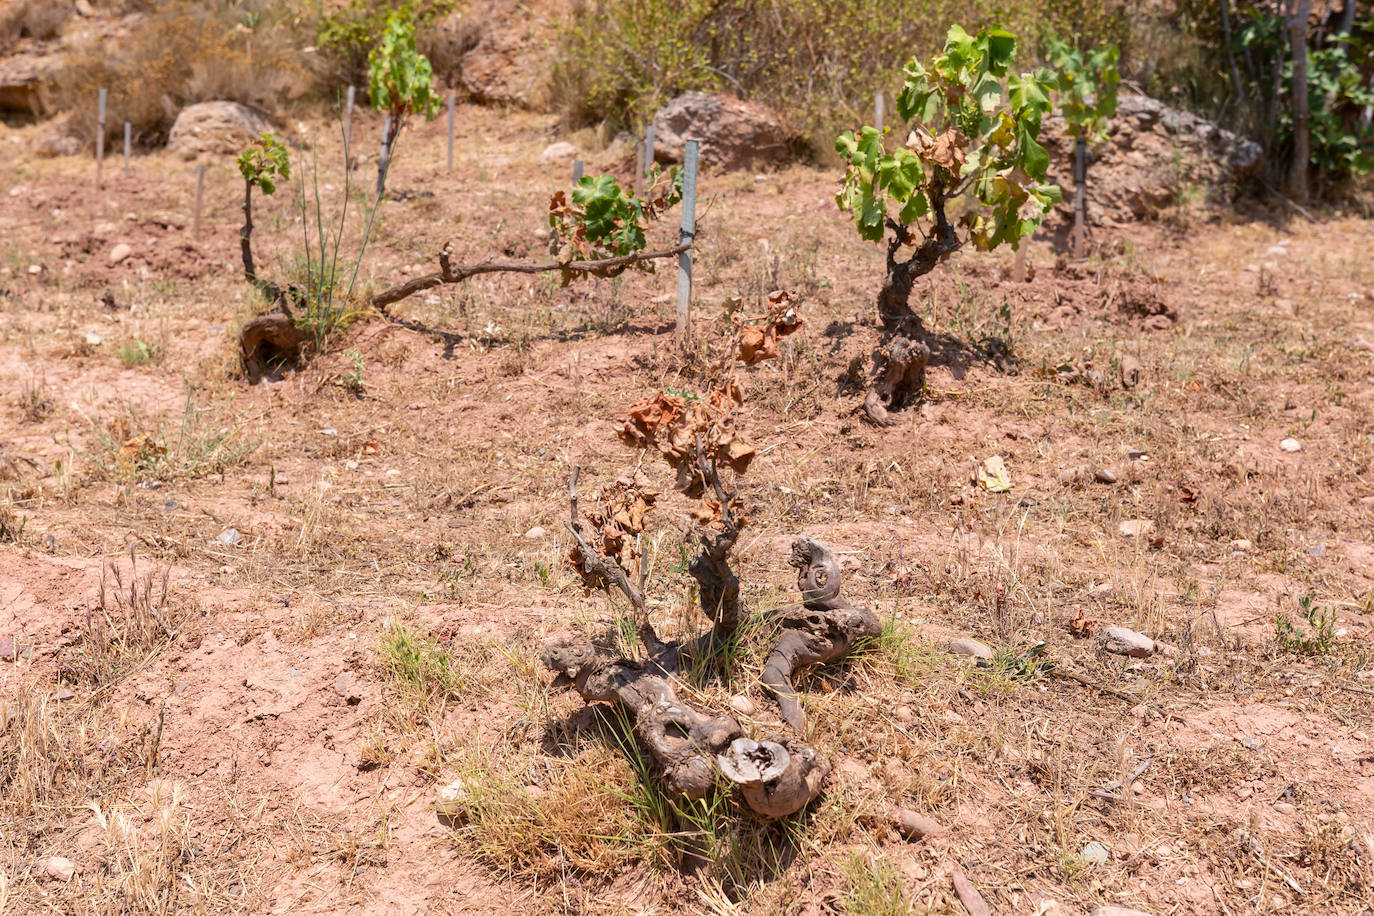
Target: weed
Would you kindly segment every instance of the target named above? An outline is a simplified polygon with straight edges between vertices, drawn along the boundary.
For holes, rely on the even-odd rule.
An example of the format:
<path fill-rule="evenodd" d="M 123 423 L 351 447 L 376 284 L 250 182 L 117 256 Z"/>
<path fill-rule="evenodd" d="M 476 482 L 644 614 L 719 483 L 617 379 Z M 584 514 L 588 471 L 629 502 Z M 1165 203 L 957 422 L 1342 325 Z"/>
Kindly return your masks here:
<path fill-rule="evenodd" d="M 22 419 L 27 422 L 39 422 L 51 414 L 55 406 L 55 400 L 48 388 L 44 379 L 34 378 L 21 383 L 19 399 L 19 407 L 22 413 Z"/>
<path fill-rule="evenodd" d="M 127 482 L 189 478 L 219 473 L 237 465 L 256 449 L 256 443 L 242 442 L 235 428 L 206 429 L 202 411 L 188 394 L 181 422 L 170 429 L 164 415 L 154 422 L 129 409 L 104 425 L 97 425 L 93 431 L 97 448 L 90 457 L 95 467 L 108 477 Z"/>
<path fill-rule="evenodd" d="M 911 904 L 904 891 L 898 871 L 885 857 L 857 852 L 852 854 L 845 865 L 844 872 L 848 885 L 844 897 L 847 912 L 859 916 L 904 916 L 911 911 Z"/>
<path fill-rule="evenodd" d="M 469 698 L 485 695 L 489 688 L 482 669 L 494 654 L 491 644 L 484 641 L 465 642 L 461 647 L 455 644 L 445 648 L 432 636 L 402 621 L 393 621 L 384 632 L 378 651 L 381 669 L 405 706 L 415 710 L 434 710 L 450 699 Z"/>
<path fill-rule="evenodd" d="M 59 669 L 62 679 L 74 684 L 111 685 L 176 639 L 180 625 L 179 606 L 169 602 L 170 567 L 151 570 L 140 576 L 134 549 L 130 547 L 127 573 L 115 560 L 102 567 L 98 606 L 88 610 L 84 632 L 73 656 L 60 662 Z"/>
<path fill-rule="evenodd" d="M 27 518 L 16 511 L 11 503 L 7 502 L 0 506 L 0 543 L 7 543 L 21 544 Z"/>
<path fill-rule="evenodd" d="M 140 366 L 154 362 L 160 355 L 161 351 L 156 343 L 149 343 L 136 337 L 125 342 L 118 352 L 118 356 L 122 364 L 126 367 Z"/>
<path fill-rule="evenodd" d="M 344 374 L 342 378 L 345 388 L 354 394 L 360 396 L 365 393 L 364 372 L 364 357 L 358 349 L 350 349 L 345 354 L 352 367 L 351 371 Z"/>
<path fill-rule="evenodd" d="M 1300 611 L 1307 624 L 1306 632 L 1281 612 L 1276 618 L 1276 641 L 1281 648 L 1291 653 L 1307 656 L 1329 655 L 1334 645 L 1336 616 L 1334 608 L 1323 608 L 1316 605 L 1312 593 L 1299 598 Z"/>

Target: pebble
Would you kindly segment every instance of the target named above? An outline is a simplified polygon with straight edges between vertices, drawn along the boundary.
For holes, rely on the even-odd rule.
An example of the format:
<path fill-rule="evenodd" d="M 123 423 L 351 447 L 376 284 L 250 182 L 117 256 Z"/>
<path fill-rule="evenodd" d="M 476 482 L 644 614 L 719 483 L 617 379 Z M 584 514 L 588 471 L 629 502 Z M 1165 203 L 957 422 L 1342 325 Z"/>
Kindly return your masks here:
<path fill-rule="evenodd" d="M 1103 582 L 1093 586 L 1087 591 L 1088 596 L 1097 599 L 1104 599 L 1112 593 L 1113 589 L 1112 584 Z"/>
<path fill-rule="evenodd" d="M 1120 627 L 1110 627 L 1105 630 L 1103 635 L 1105 652 L 1139 658 L 1149 657 L 1155 650 L 1155 642 L 1148 637 L 1126 628 Z"/>
<path fill-rule="evenodd" d="M 1139 383 L 1142 375 L 1142 368 L 1140 363 L 1134 356 L 1124 355 L 1119 359 L 1119 369 L 1122 386 L 1128 389 L 1133 387 Z"/>
<path fill-rule="evenodd" d="M 1234 550 L 1242 552 L 1249 552 L 1253 547 L 1253 543 L 1247 539 L 1235 539 L 1230 542 L 1230 547 Z"/>
<path fill-rule="evenodd" d="M 230 527 L 219 534 L 217 538 L 218 542 L 226 546 L 238 546 L 242 540 L 241 534 L 237 529 Z"/>
<path fill-rule="evenodd" d="M 1297 810 L 1293 804 L 1286 802 L 1276 802 L 1273 806 L 1278 813 L 1286 815 L 1293 815 Z"/>
<path fill-rule="evenodd" d="M 523 535 L 525 539 L 536 540 L 544 538 L 547 532 L 542 526 L 535 526 L 527 530 Z"/>
<path fill-rule="evenodd" d="M 440 815 L 450 818 L 457 819 L 464 816 L 466 809 L 464 804 L 468 795 L 464 780 L 458 779 L 439 789 L 436 795 L 435 808 Z"/>
<path fill-rule="evenodd" d="M 756 711 L 756 706 L 747 696 L 741 695 L 736 695 L 731 697 L 729 704 L 734 711 L 744 716 L 753 716 Z"/>
<path fill-rule="evenodd" d="M 53 694 L 53 698 L 58 701 L 67 701 L 72 699 L 76 696 L 73 691 L 67 688 L 61 688 Z"/>
<path fill-rule="evenodd" d="M 913 722 L 915 718 L 914 712 L 910 706 L 900 705 L 894 711 L 894 718 L 899 722 L 903 724 L 909 724 Z"/>
<path fill-rule="evenodd" d="M 1299 440 L 1290 437 L 1282 440 L 1279 444 L 1281 450 L 1291 453 L 1301 451 L 1302 445 Z"/>
<path fill-rule="evenodd" d="M 1110 853 L 1107 847 L 1103 844 L 1096 841 L 1092 841 L 1085 845 L 1080 853 L 1080 857 L 1087 862 L 1094 865 L 1105 865 L 1108 861 L 1110 857 Z"/>
<path fill-rule="evenodd" d="M 1131 446 L 1127 451 L 1128 458 L 1133 461 L 1145 460 L 1148 456 L 1145 451 Z"/>
<path fill-rule="evenodd" d="M 110 252 L 108 262 L 110 266 L 114 266 L 120 263 L 131 255 L 133 250 L 131 246 L 126 243 L 121 243 L 114 246 Z"/>
<path fill-rule="evenodd" d="M 0 639 L 0 661 L 17 661 L 17 648 L 15 640 L 11 638 Z"/>
<path fill-rule="evenodd" d="M 1146 519 L 1129 519 L 1123 521 L 1119 524 L 1118 531 L 1123 537 L 1132 538 L 1139 538 L 1148 537 L 1154 530 L 1155 526 L 1153 521 Z"/>
<path fill-rule="evenodd" d="M 1113 471 L 1107 468 L 1098 468 L 1094 473 L 1094 478 L 1097 482 L 1105 484 L 1113 484 L 1117 482 L 1117 476 Z"/>
<path fill-rule="evenodd" d="M 991 660 L 994 656 L 993 650 L 985 644 L 977 640 L 963 637 L 948 640 L 948 649 L 953 653 L 983 660 Z"/>
<path fill-rule="evenodd" d="M 349 672 L 344 672 L 337 676 L 333 683 L 333 689 L 349 705 L 357 705 L 362 698 L 353 675 Z"/>
<path fill-rule="evenodd" d="M 892 821 L 899 834 L 908 841 L 915 841 L 939 836 L 945 833 L 943 826 L 931 818 L 909 809 L 898 809 L 892 812 Z"/>
<path fill-rule="evenodd" d="M 76 864 L 68 858 L 60 856 L 53 856 L 42 860 L 41 866 L 45 874 L 53 878 L 64 881 L 69 881 L 75 874 L 77 870 Z"/>
<path fill-rule="evenodd" d="M 1091 916 L 1151 916 L 1151 914 L 1139 910 L 1111 905 L 1099 907 L 1092 912 Z"/>

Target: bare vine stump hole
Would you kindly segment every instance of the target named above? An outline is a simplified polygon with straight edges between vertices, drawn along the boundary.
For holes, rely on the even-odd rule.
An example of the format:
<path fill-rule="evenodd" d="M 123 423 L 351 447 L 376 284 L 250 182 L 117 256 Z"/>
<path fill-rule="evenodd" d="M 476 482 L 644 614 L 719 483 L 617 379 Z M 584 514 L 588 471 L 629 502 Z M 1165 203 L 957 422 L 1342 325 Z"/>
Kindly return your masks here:
<path fill-rule="evenodd" d="M 301 363 L 303 347 L 309 336 L 297 326 L 284 297 L 278 300 L 271 310 L 247 322 L 240 331 L 239 341 L 241 366 L 245 377 L 253 385 L 265 379 L 278 380 L 284 370 L 295 368 Z"/>

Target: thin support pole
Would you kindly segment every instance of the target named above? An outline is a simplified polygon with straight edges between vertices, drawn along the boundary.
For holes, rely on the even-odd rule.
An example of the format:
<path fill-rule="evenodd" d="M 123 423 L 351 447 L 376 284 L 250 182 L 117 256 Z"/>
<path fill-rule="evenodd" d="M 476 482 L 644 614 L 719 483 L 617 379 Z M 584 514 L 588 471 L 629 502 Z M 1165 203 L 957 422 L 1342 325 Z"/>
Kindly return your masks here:
<path fill-rule="evenodd" d="M 1075 183 L 1075 208 L 1073 238 L 1074 257 L 1082 257 L 1087 234 L 1086 191 L 1085 187 L 1086 175 L 1086 142 L 1082 136 L 1076 138 L 1074 171 Z"/>
<path fill-rule="evenodd" d="M 103 186 L 103 164 L 107 101 L 108 91 L 106 87 L 100 87 L 98 91 L 97 122 L 96 150 L 97 166 L 97 186 Z"/>
<path fill-rule="evenodd" d="M 636 195 L 642 195 L 644 190 L 643 181 L 645 158 L 645 146 L 642 140 L 636 146 L 635 188 Z"/>
<path fill-rule="evenodd" d="M 448 98 L 447 141 L 447 171 L 452 172 L 454 168 L 454 144 L 456 92 L 450 91 Z"/>
<path fill-rule="evenodd" d="M 699 141 L 690 139 L 685 142 L 681 230 L 679 243 L 687 243 L 694 240 L 698 173 Z M 676 335 L 679 342 L 685 345 L 690 338 L 690 305 L 692 285 L 692 253 L 690 249 L 679 253 L 679 267 L 676 324 Z"/>
<path fill-rule="evenodd" d="M 346 93 L 346 99 L 343 117 L 343 130 L 345 151 L 350 148 L 351 138 L 351 124 L 352 116 L 355 100 L 356 88 L 352 85 L 348 85 Z"/>
<path fill-rule="evenodd" d="M 391 116 L 387 115 L 385 119 L 378 164 L 377 189 L 378 198 L 383 194 L 387 172 L 389 168 L 391 137 L 393 127 Z"/>
<path fill-rule="evenodd" d="M 572 176 L 572 182 L 575 186 L 580 181 L 584 173 L 584 161 L 580 159 L 575 159 L 573 163 Z"/>
<path fill-rule="evenodd" d="M 652 122 L 647 128 L 644 142 L 645 146 L 645 151 L 643 167 L 643 171 L 646 178 L 644 183 L 647 187 L 647 176 L 653 167 L 655 159 L 655 132 Z"/>
<path fill-rule="evenodd" d="M 199 239 L 201 234 L 203 201 L 206 170 L 206 164 L 200 164 L 197 169 L 193 219 L 193 235 Z"/>
<path fill-rule="evenodd" d="M 884 95 L 882 91 L 878 91 L 875 96 L 874 115 L 874 126 L 881 135 L 884 128 L 885 104 Z"/>
<path fill-rule="evenodd" d="M 131 123 L 125 120 L 123 135 L 124 171 L 125 176 L 130 175 L 131 145 Z"/>

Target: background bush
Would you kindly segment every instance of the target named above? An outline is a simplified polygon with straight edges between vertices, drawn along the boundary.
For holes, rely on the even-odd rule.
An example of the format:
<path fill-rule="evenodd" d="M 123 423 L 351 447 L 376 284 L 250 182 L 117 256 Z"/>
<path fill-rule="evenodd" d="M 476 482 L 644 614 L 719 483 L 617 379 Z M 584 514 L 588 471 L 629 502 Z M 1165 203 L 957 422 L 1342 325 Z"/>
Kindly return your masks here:
<path fill-rule="evenodd" d="M 56 81 L 57 107 L 74 112 L 70 129 L 88 142 L 94 140 L 96 129 L 94 110 L 99 87 L 108 88 L 107 140 L 122 136 L 123 121 L 129 121 L 140 145 L 163 143 L 179 110 L 189 104 L 218 99 L 234 101 L 277 114 L 285 104 L 306 96 L 314 87 L 319 66 L 315 54 L 302 53 L 297 31 L 301 22 L 285 6 L 264 2 L 258 4 L 164 0 L 153 5 L 124 42 L 95 41 L 75 53 Z"/>

